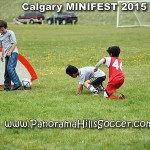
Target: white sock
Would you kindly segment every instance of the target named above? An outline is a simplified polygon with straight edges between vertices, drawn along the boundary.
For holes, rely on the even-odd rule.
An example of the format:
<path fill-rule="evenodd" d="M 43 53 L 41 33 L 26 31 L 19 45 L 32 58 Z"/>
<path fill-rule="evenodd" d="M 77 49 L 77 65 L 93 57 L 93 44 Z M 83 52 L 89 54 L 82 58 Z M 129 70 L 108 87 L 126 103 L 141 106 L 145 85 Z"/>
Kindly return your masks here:
<path fill-rule="evenodd" d="M 97 91 L 93 86 L 89 84 L 87 87 L 87 89 L 89 89 L 92 93 Z"/>

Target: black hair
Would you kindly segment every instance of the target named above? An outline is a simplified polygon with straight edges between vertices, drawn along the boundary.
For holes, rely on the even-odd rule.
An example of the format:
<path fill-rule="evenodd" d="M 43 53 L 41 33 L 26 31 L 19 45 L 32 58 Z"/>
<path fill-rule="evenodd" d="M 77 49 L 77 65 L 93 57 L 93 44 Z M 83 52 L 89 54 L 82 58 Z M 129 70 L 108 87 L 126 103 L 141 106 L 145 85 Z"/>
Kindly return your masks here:
<path fill-rule="evenodd" d="M 7 26 L 7 23 L 5 21 L 1 20 L 0 21 L 0 28 L 4 27 L 6 30 Z"/>
<path fill-rule="evenodd" d="M 111 46 L 113 47 L 109 47 L 107 50 L 108 53 L 113 55 L 111 56 L 113 57 L 118 57 L 120 53 L 120 49 L 119 46 Z"/>
<path fill-rule="evenodd" d="M 74 67 L 76 66 L 68 65 L 68 67 L 66 69 L 66 74 L 70 75 L 71 76 L 73 75 L 71 74 L 76 74 L 78 72 L 78 68 Z"/>

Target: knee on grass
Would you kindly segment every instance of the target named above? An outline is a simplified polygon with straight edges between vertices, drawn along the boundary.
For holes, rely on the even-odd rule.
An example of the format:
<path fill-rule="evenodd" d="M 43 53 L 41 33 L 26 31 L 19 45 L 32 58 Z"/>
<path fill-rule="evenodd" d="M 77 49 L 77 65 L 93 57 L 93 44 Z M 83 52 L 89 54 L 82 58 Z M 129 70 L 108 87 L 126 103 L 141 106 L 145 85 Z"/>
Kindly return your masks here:
<path fill-rule="evenodd" d="M 85 87 L 87 88 L 90 84 L 91 86 L 91 84 L 90 80 L 86 80 L 88 81 L 85 81 L 84 86 Z"/>

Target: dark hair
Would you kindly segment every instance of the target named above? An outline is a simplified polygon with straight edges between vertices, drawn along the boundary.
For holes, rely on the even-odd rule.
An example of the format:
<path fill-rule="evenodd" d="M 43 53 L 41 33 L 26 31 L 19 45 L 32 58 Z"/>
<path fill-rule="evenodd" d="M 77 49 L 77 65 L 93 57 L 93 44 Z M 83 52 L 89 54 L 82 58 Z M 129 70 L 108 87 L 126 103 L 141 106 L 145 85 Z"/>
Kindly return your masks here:
<path fill-rule="evenodd" d="M 0 28 L 4 27 L 6 30 L 7 26 L 7 23 L 5 21 L 1 20 L 0 21 Z"/>
<path fill-rule="evenodd" d="M 66 74 L 70 75 L 71 76 L 73 75 L 71 74 L 76 74 L 78 72 L 78 68 L 74 67 L 76 66 L 68 65 L 68 67 L 66 69 Z"/>
<path fill-rule="evenodd" d="M 107 50 L 108 53 L 113 55 L 111 56 L 113 57 L 118 57 L 120 53 L 120 49 L 119 46 L 111 46 L 113 47 L 109 47 Z"/>

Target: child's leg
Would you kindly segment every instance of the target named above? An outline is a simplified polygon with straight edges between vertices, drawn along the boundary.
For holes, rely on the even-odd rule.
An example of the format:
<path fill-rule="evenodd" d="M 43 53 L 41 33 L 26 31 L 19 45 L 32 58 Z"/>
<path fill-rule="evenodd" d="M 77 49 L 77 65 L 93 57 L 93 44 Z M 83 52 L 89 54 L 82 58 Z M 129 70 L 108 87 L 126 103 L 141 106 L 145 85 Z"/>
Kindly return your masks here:
<path fill-rule="evenodd" d="M 106 98 L 109 99 L 126 99 L 127 101 L 127 98 L 122 94 L 116 97 L 110 97 L 112 96 Z"/>
<path fill-rule="evenodd" d="M 103 81 L 105 81 L 106 77 L 107 76 L 100 77 L 101 79 L 101 80 L 100 84 L 103 89 L 104 89 L 103 85 Z"/>
<path fill-rule="evenodd" d="M 106 76 L 102 76 L 102 77 L 95 78 L 95 80 L 93 80 L 91 84 L 99 91 L 104 91 L 104 88 L 102 82 L 103 84 L 103 82 L 106 78 Z"/>
<path fill-rule="evenodd" d="M 94 94 L 98 91 L 92 86 L 94 85 L 91 85 L 91 81 L 89 80 L 88 80 L 86 82 L 85 80 L 84 86 Z"/>
<path fill-rule="evenodd" d="M 105 88 L 104 94 L 104 98 L 111 99 L 120 99 L 120 96 L 114 97 L 110 96 L 106 89 Z"/>
<path fill-rule="evenodd" d="M 5 67 L 4 80 L 4 86 L 5 84 L 4 90 L 10 90 L 11 88 L 11 77 L 10 77 L 7 67 L 8 69 L 7 65 L 8 67 L 9 57 L 5 57 Z"/>
<path fill-rule="evenodd" d="M 118 97 L 113 97 L 110 95 L 114 94 L 112 93 L 121 87 L 124 82 L 124 78 L 119 78 L 121 79 L 115 79 L 110 82 L 108 82 L 108 84 L 104 92 L 104 97 L 108 99 L 124 99 L 124 95 L 116 96 Z"/>
<path fill-rule="evenodd" d="M 122 94 L 116 97 L 109 96 L 109 95 L 106 89 L 105 88 L 104 94 L 104 98 L 111 99 L 126 99 L 128 98 L 124 98 L 126 97 Z"/>
<path fill-rule="evenodd" d="M 12 54 L 9 60 L 8 65 L 8 70 L 11 77 L 12 82 L 14 83 L 14 87 L 18 87 L 21 86 L 21 83 L 15 69 L 17 64 L 18 58 L 18 53 L 12 53 Z"/>

